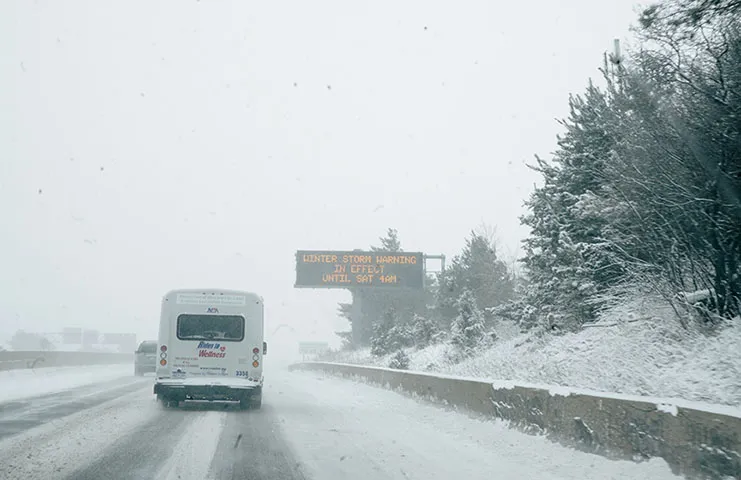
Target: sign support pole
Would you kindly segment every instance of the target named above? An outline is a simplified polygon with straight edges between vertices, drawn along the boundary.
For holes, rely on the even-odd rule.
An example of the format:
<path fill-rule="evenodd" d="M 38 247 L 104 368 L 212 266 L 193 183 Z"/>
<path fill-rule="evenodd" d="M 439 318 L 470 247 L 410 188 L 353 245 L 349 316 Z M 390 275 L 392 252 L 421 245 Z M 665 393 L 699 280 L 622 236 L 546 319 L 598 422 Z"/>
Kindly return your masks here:
<path fill-rule="evenodd" d="M 352 289 L 352 302 L 351 317 L 352 321 L 351 325 L 352 333 L 352 340 L 353 346 L 358 347 L 362 339 L 363 325 L 364 320 L 362 310 L 362 291 L 359 289 Z"/>
<path fill-rule="evenodd" d="M 440 260 L 441 264 L 441 271 L 445 271 L 445 263 L 446 257 L 443 253 L 439 255 L 424 255 L 425 263 L 425 272 L 427 272 L 426 265 L 426 260 L 429 259 L 435 259 Z"/>

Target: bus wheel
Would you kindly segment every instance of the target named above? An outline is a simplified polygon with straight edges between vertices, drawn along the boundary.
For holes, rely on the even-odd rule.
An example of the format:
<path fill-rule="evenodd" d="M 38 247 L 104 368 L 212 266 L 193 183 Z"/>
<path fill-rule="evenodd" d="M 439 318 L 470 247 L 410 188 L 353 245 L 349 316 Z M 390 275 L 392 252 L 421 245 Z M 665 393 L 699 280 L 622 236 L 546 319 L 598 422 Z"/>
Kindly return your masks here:
<path fill-rule="evenodd" d="M 161 406 L 166 409 L 169 409 L 177 407 L 179 402 L 178 401 L 162 395 L 158 393 L 157 398 L 157 399 Z"/>
<path fill-rule="evenodd" d="M 249 407 L 253 409 L 260 409 L 262 404 L 262 387 L 258 387 L 252 391 L 252 394 L 248 397 Z"/>
<path fill-rule="evenodd" d="M 244 397 L 240 401 L 240 409 L 244 410 L 253 409 L 261 409 L 261 398 L 262 400 L 261 392 L 258 392 Z"/>

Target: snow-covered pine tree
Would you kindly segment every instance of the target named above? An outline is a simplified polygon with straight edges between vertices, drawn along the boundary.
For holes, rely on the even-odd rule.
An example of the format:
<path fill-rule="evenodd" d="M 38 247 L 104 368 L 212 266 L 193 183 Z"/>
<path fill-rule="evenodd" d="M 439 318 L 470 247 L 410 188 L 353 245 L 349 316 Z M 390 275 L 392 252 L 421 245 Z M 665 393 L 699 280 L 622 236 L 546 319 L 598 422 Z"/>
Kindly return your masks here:
<path fill-rule="evenodd" d="M 605 164 L 613 153 L 616 144 L 615 121 L 606 95 L 591 83 L 583 96 L 571 96 L 570 101 L 570 117 L 562 122 L 567 132 L 557 140 L 559 146 L 551 164 L 537 157 L 537 166 L 532 167 L 543 175 L 545 184 L 535 190 L 526 204 L 530 211 L 521 218 L 522 223 L 531 229 L 530 235 L 524 240 L 525 252 L 523 261 L 529 277 L 524 302 L 534 307 L 542 324 L 556 323 L 560 328 L 576 328 L 583 323 L 594 320 L 599 305 L 596 300 L 598 294 L 621 280 L 622 268 L 611 260 L 611 243 L 604 238 L 603 229 L 606 223 L 599 208 L 595 208 L 602 198 Z"/>
<path fill-rule="evenodd" d="M 467 240 L 461 254 L 453 258 L 451 266 L 439 275 L 439 287 L 437 293 L 437 308 L 444 319 L 452 320 L 458 313 L 458 301 L 464 290 L 469 290 L 481 308 L 492 308 L 507 302 L 513 297 L 514 289 L 514 280 L 505 263 L 498 258 L 495 245 L 493 239 L 482 233 L 473 231 Z"/>
<path fill-rule="evenodd" d="M 389 228 L 387 232 L 385 237 L 380 237 L 381 246 L 372 246 L 371 249 L 372 251 L 395 252 L 399 252 L 403 251 L 401 245 L 397 230 L 393 228 Z"/>

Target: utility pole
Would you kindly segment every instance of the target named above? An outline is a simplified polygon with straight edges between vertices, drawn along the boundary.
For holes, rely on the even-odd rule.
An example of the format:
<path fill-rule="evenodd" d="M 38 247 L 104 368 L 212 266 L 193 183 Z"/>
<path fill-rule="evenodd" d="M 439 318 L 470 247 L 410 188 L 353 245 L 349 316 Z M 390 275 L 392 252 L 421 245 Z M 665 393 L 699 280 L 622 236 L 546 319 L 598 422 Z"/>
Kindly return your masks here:
<path fill-rule="evenodd" d="M 611 66 L 611 73 L 613 77 L 619 77 L 622 71 L 622 62 L 623 58 L 621 53 L 620 40 L 618 39 L 614 39 L 613 48 L 613 53 L 609 55 L 609 59 Z"/>

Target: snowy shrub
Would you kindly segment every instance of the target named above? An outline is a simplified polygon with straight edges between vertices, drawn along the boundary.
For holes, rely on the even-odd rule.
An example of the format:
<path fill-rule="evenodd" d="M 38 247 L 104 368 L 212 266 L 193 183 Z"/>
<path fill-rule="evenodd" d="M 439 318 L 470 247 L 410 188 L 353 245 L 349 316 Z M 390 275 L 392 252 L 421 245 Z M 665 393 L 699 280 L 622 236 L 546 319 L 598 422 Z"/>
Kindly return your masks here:
<path fill-rule="evenodd" d="M 399 333 L 397 332 L 392 332 L 396 323 L 396 316 L 394 310 L 388 310 L 383 316 L 383 320 L 373 326 L 373 333 L 371 339 L 371 354 L 378 356 L 382 356 L 387 354 L 394 349 L 392 343 L 392 335 Z"/>
<path fill-rule="evenodd" d="M 387 340 L 388 344 L 387 351 L 392 351 L 408 347 L 414 346 L 414 334 L 412 326 L 404 324 L 396 324 L 388 331 Z"/>
<path fill-rule="evenodd" d="M 380 334 L 374 330 L 374 335 L 371 339 L 371 347 L 370 351 L 372 355 L 377 356 L 382 356 L 388 354 L 388 346 L 387 339 L 385 334 Z"/>
<path fill-rule="evenodd" d="M 410 359 L 407 354 L 403 350 L 399 350 L 391 359 L 388 365 L 390 369 L 391 368 L 396 369 L 405 370 L 409 369 Z"/>
<path fill-rule="evenodd" d="M 436 323 L 431 319 L 427 317 L 415 314 L 413 321 L 412 330 L 415 345 L 419 348 L 424 348 L 435 342 L 440 332 Z"/>
<path fill-rule="evenodd" d="M 476 347 L 480 345 L 485 336 L 483 315 L 476 305 L 476 301 L 471 291 L 466 289 L 459 298 L 458 303 L 458 315 L 453 322 L 451 329 L 451 343 L 459 349 L 459 351 L 465 355 L 471 354 Z"/>

